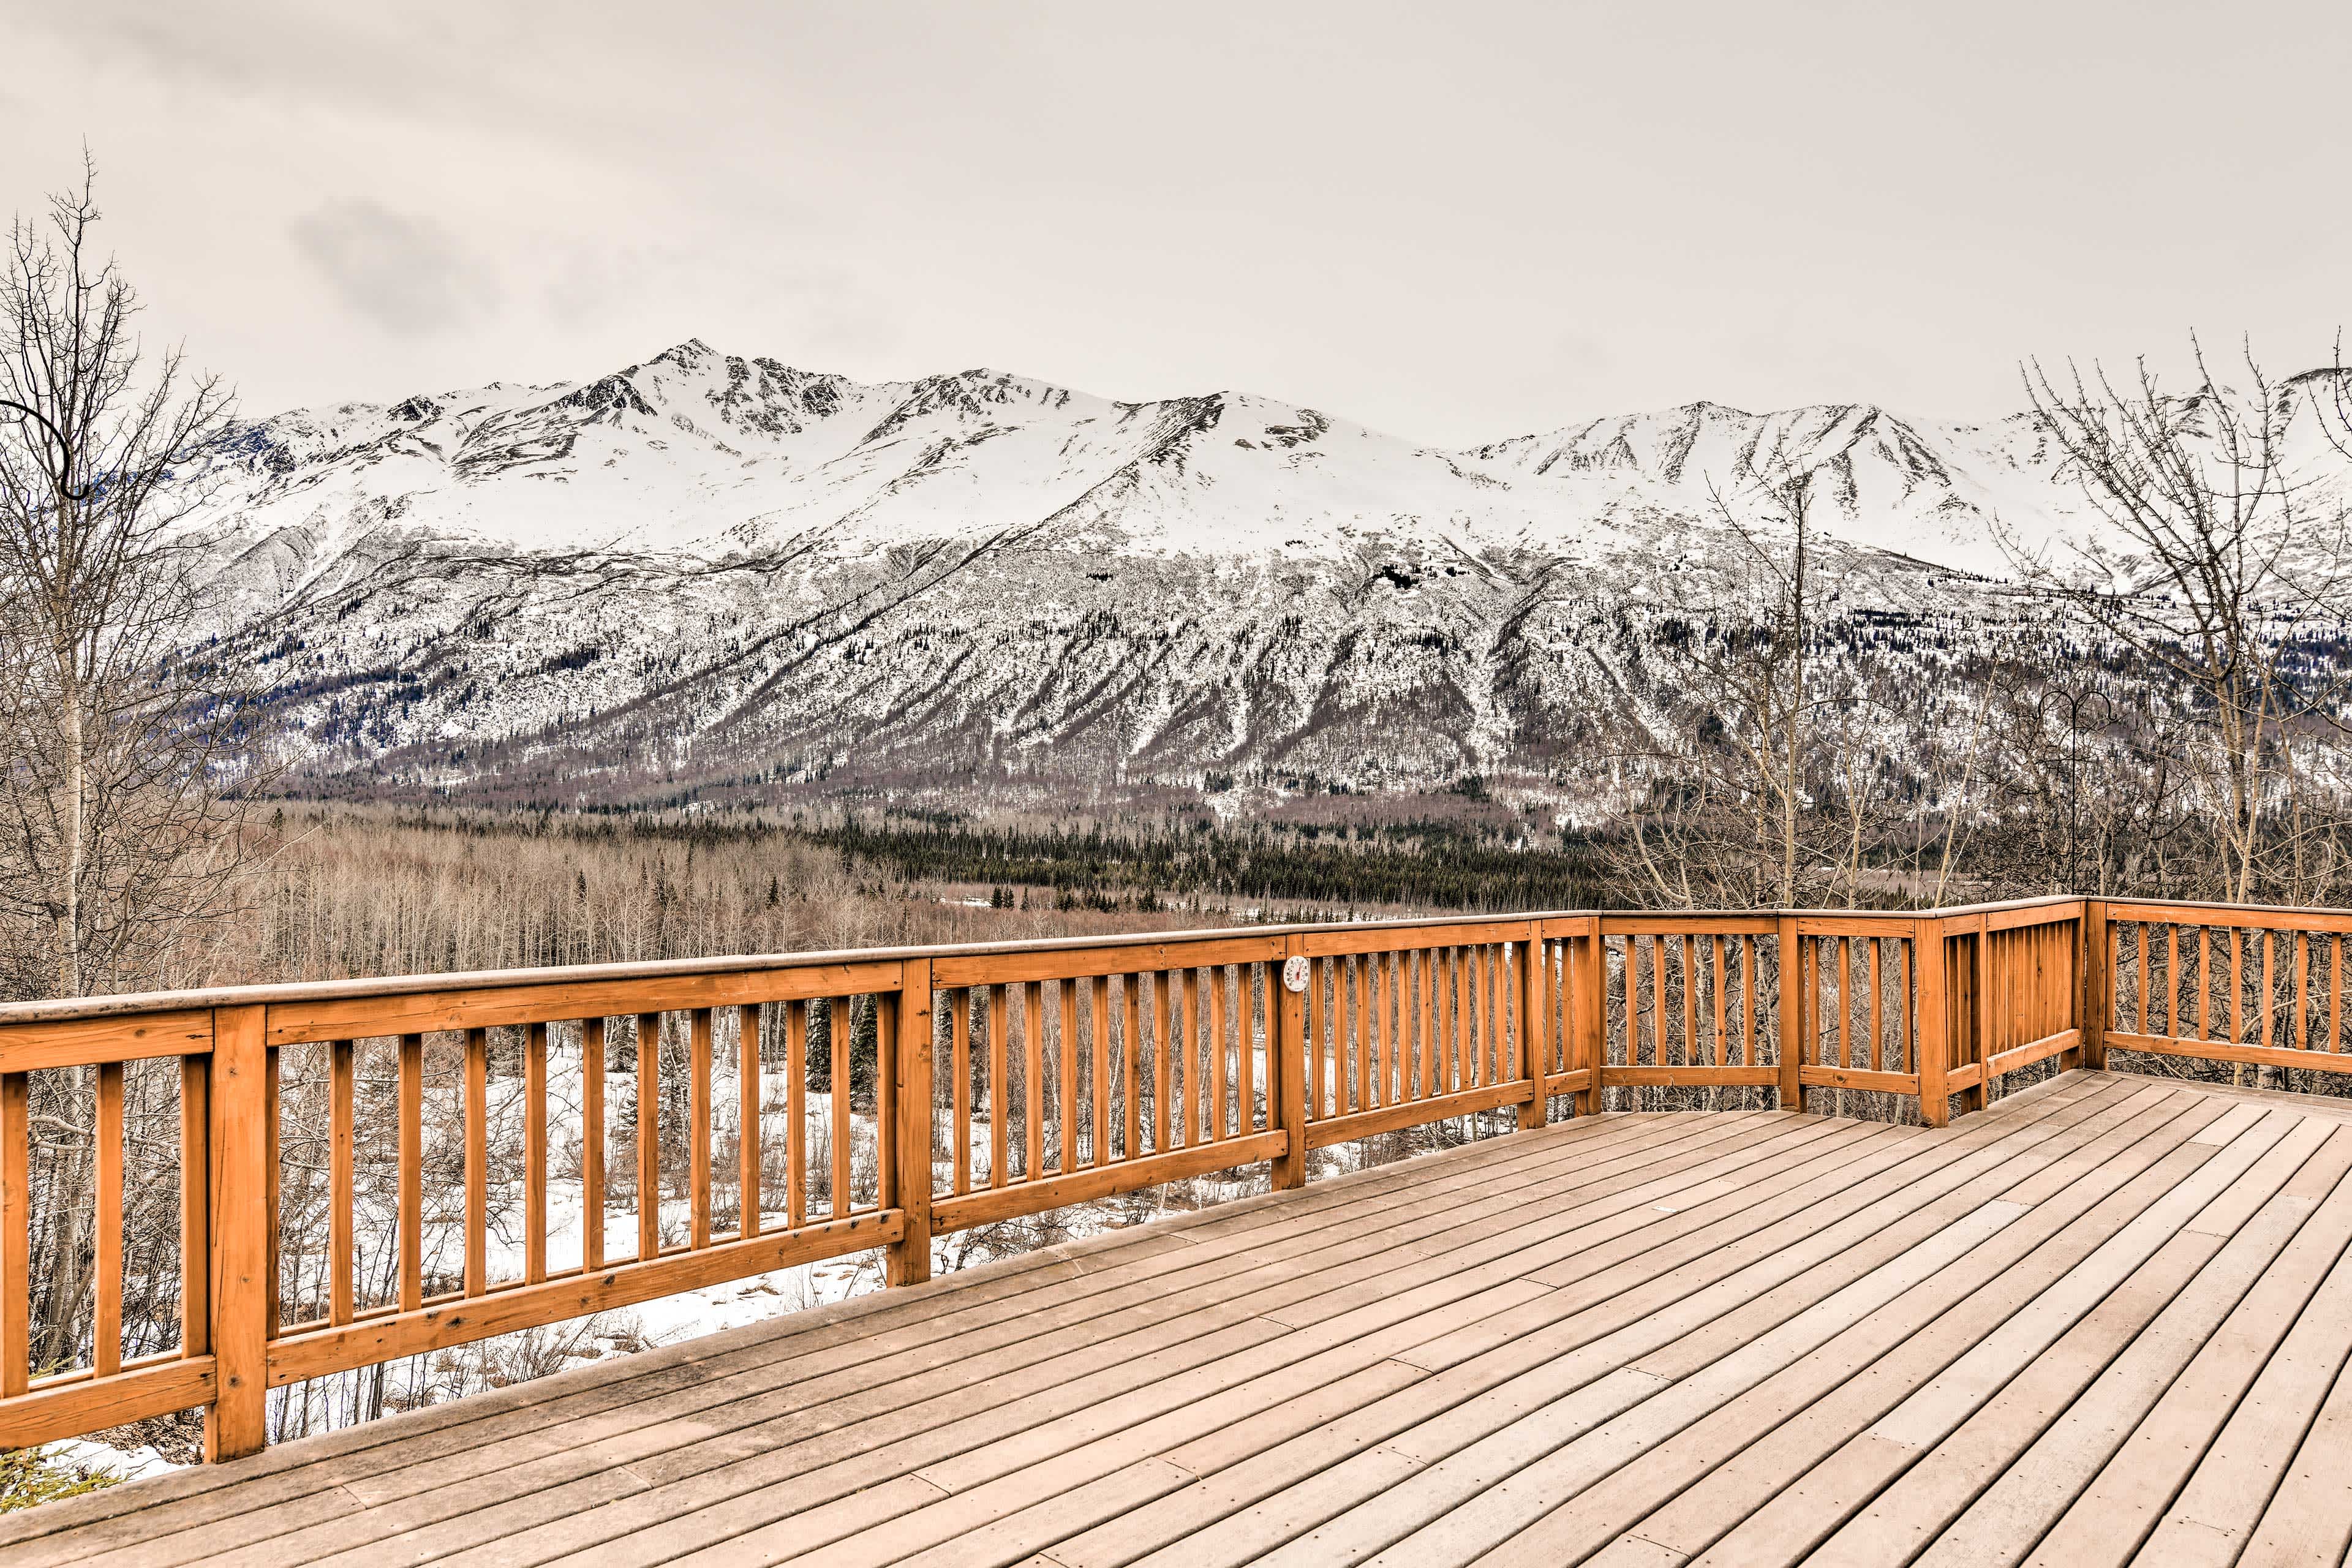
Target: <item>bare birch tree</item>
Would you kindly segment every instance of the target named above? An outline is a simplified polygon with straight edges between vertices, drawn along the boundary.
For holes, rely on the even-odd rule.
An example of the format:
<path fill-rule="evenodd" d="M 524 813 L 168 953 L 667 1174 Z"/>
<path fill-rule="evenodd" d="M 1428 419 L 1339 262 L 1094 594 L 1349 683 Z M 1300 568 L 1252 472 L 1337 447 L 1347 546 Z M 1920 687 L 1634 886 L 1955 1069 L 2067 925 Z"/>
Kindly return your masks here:
<path fill-rule="evenodd" d="M 201 981 L 205 949 L 244 900 L 241 786 L 257 783 L 257 701 L 247 672 L 195 646 L 199 604 L 191 555 L 173 531 L 201 493 L 203 467 L 227 428 L 229 395 L 216 379 L 189 373 L 176 349 L 147 356 L 135 334 L 138 298 L 113 261 L 97 249 L 93 172 L 86 163 L 79 190 L 52 197 L 43 216 L 14 222 L 0 265 L 0 984 L 11 996 L 73 995 Z M 36 1365 L 73 1363 L 93 1323 L 93 1070 L 81 1068 L 36 1075 L 33 1089 L 31 1342 Z M 126 1232 L 126 1251 L 155 1277 L 177 1237 Z M 148 1122 L 171 1111 L 134 1094 L 127 1141 L 135 1148 L 168 1133 Z M 154 1311 L 177 1311 L 168 1300 L 123 1321 L 134 1352 Z"/>
<path fill-rule="evenodd" d="M 2322 396 L 2276 385 L 2248 353 L 2242 387 L 2221 384 L 2192 339 L 2197 385 L 2184 396 L 2167 393 L 2143 361 L 2127 383 L 2070 365 L 2062 380 L 2030 363 L 2023 373 L 2034 416 L 2102 529 L 2059 562 L 2006 541 L 2030 578 L 2068 595 L 2098 634 L 2116 640 L 2186 697 L 2193 720 L 2189 775 L 2202 787 L 2220 856 L 2213 893 L 2240 903 L 2288 891 L 2314 862 L 2307 836 L 2336 837 L 2309 822 L 2310 791 L 2293 787 L 2319 748 L 2340 733 L 2343 677 L 2296 655 L 2303 636 L 2342 628 L 2352 577 L 2345 505 L 2298 462 L 2299 426 L 2326 422 Z"/>
<path fill-rule="evenodd" d="M 229 395 L 215 378 L 189 373 L 176 349 L 148 357 L 134 332 L 139 300 L 113 260 L 98 253 L 92 173 L 86 166 L 80 191 L 52 197 L 45 220 L 16 219 L 0 270 L 0 957 L 12 994 L 70 995 L 169 981 L 185 973 L 208 919 L 234 909 L 238 806 L 233 791 L 257 761 L 257 707 L 247 675 L 190 647 L 197 605 L 189 557 L 171 531 L 196 499 L 204 458 L 227 428 Z"/>

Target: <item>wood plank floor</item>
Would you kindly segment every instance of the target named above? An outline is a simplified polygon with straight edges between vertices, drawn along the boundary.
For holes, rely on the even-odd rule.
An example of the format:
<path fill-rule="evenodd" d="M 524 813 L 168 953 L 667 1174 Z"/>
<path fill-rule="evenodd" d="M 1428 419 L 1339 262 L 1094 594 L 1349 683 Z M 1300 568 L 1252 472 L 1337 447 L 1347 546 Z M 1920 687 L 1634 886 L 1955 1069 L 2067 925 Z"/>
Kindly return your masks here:
<path fill-rule="evenodd" d="M 2352 1531 L 2352 1106 L 2074 1072 L 1937 1132 L 1779 1112 L 1617 1116 L 1560 1125 L 887 1293 L 0 1520 L 0 1563 L 118 1564 L 539 1563 L 1307 1564 L 2339 1563 Z"/>

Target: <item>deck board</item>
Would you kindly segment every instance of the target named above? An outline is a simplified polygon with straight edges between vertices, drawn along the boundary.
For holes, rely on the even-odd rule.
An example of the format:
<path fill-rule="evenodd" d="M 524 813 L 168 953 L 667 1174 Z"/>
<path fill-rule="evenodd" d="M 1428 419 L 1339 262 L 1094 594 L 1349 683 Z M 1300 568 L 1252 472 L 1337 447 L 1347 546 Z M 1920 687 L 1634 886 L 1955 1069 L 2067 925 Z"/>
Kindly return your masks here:
<path fill-rule="evenodd" d="M 1539 1563 L 2337 1563 L 2352 1533 L 2352 1116 L 2330 1102 L 2076 1071 L 1935 1131 L 1772 1111 L 1615 1116 L 1564 1124 L 1110 1236 L 696 1342 L 0 1521 L 0 1563 L 79 1563 L 114 1568 L 443 1562 L 501 1568 L 557 1563 L 885 1564 Z"/>

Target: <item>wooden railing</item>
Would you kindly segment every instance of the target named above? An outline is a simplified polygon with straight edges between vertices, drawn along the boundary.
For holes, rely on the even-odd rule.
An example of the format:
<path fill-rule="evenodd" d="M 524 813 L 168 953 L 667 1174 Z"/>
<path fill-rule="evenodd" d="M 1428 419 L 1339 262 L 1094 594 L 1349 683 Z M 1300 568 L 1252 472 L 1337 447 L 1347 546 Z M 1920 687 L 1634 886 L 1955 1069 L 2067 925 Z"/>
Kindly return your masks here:
<path fill-rule="evenodd" d="M 1839 1090 L 1900 1096 L 1937 1127 L 2033 1062 L 2102 1065 L 2105 1047 L 2347 1071 L 2341 944 L 2352 914 L 2057 899 L 1932 912 L 1568 913 L 744 959 L 292 985 L 0 1007 L 0 1448 L 201 1406 L 209 1458 L 263 1447 L 268 1388 L 877 1247 L 893 1286 L 928 1279 L 936 1236 L 1261 1162 L 1278 1189 L 1307 1180 L 1309 1150 L 1475 1112 L 1511 1111 L 1520 1128 L 1541 1128 L 1560 1099 L 1579 1116 L 1698 1087 L 1712 1105 L 1804 1107 Z M 31 1364 L 34 1089 L 59 1074 L 89 1124 L 46 1131 L 89 1150 L 94 1223 L 81 1256 L 95 1301 L 72 1364 Z M 178 1341 L 124 1353 L 126 1085 L 150 1121 L 176 1095 Z M 324 1165 L 324 1238 L 280 1233 L 281 1181 Z M 502 1140 L 520 1120 L 519 1184 L 494 1179 L 493 1107 Z M 427 1169 L 450 1171 L 455 1190 L 427 1202 Z"/>

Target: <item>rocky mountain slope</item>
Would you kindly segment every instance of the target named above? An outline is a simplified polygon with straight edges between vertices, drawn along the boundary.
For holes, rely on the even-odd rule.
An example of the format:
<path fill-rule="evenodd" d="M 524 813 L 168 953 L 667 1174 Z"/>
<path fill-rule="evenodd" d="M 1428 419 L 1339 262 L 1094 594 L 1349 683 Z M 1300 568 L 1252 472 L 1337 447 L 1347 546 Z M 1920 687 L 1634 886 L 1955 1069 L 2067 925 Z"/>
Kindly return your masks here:
<path fill-rule="evenodd" d="M 1918 424 L 1860 405 L 1757 416 L 1706 403 L 1443 452 L 1318 411 L 1233 393 L 1124 404 L 989 370 L 871 386 L 690 343 L 579 385 L 505 386 L 286 414 L 247 427 L 212 468 L 212 497 L 194 521 L 209 550 L 224 634 L 266 668 L 312 788 L 551 802 L 767 798 L 799 790 L 1099 803 L 1229 777 L 1320 789 L 1424 789 L 1469 774 L 1555 782 L 1601 707 L 1640 702 L 1643 639 L 1738 553 L 1710 492 L 1746 510 L 1755 467 L 1776 451 L 1821 469 L 1843 613 L 1978 637 L 2008 613 L 1996 517 L 2015 539 L 2064 542 L 2084 528 L 2027 420 L 1980 428 Z"/>

